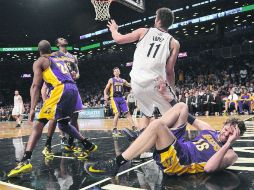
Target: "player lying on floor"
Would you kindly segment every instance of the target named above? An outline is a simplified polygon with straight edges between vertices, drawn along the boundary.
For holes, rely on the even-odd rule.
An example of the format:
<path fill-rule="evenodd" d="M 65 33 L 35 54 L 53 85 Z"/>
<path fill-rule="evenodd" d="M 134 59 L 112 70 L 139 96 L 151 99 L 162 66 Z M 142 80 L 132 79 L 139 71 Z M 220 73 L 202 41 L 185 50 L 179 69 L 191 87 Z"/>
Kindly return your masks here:
<path fill-rule="evenodd" d="M 88 164 L 84 166 L 86 170 L 90 175 L 97 174 L 115 176 L 122 165 L 155 146 L 154 159 L 163 172 L 169 175 L 180 175 L 186 173 L 190 173 L 192 174 L 202 172 L 210 173 L 222 170 L 234 164 L 238 157 L 232 148 L 233 143 L 246 131 L 244 122 L 234 118 L 228 119 L 223 125 L 222 129 L 218 132 L 207 123 L 193 117 L 193 127 L 200 131 L 199 135 L 193 140 L 184 140 L 188 114 L 188 106 L 183 103 L 177 103 L 174 107 L 167 111 L 165 115 L 151 123 L 139 137 L 130 145 L 128 149 L 114 159 L 106 161 L 101 161 L 94 164 Z M 166 94 L 166 85 L 162 84 L 159 84 L 159 91 L 167 101 L 172 101 L 172 98 Z"/>

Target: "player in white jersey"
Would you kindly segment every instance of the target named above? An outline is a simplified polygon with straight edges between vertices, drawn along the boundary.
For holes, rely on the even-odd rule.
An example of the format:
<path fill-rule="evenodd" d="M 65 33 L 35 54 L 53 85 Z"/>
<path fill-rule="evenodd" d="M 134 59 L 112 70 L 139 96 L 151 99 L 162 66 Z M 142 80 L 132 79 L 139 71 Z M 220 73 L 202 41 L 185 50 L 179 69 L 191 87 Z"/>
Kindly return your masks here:
<path fill-rule="evenodd" d="M 19 91 L 17 90 L 15 90 L 14 103 L 14 107 L 12 111 L 12 117 L 15 119 L 17 124 L 16 127 L 20 127 L 21 126 L 22 116 L 22 115 L 24 111 L 24 106 L 22 98 L 19 94 Z"/>
<path fill-rule="evenodd" d="M 118 26 L 113 19 L 108 24 L 109 30 L 111 31 L 113 39 L 119 44 L 123 44 L 138 41 L 134 55 L 133 66 L 130 74 L 131 78 L 131 85 L 134 95 L 139 103 L 141 110 L 145 115 L 142 120 L 142 124 L 141 128 L 148 126 L 154 110 L 154 106 L 158 107 L 161 113 L 164 114 L 171 106 L 161 95 L 156 88 L 157 80 L 159 77 L 166 81 L 173 88 L 175 84 L 175 78 L 174 67 L 179 51 L 180 46 L 178 41 L 173 38 L 168 32 L 168 28 L 173 24 L 174 18 L 173 12 L 167 8 L 161 8 L 156 11 L 156 20 L 155 18 L 154 28 L 140 28 L 130 33 L 123 35 L 118 32 Z"/>

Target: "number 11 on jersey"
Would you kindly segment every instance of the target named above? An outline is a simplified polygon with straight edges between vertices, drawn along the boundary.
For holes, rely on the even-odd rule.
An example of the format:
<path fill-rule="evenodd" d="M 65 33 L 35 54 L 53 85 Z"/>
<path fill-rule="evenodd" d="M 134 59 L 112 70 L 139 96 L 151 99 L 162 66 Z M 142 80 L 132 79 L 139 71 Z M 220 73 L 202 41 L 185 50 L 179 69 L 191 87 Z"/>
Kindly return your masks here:
<path fill-rule="evenodd" d="M 149 57 L 151 53 L 154 46 L 155 45 L 155 49 L 156 48 L 153 55 L 153 57 L 154 59 L 156 55 L 161 45 L 161 44 L 156 45 L 154 44 L 156 43 L 151 43 L 150 46 L 149 50 L 147 54 L 147 57 Z"/>

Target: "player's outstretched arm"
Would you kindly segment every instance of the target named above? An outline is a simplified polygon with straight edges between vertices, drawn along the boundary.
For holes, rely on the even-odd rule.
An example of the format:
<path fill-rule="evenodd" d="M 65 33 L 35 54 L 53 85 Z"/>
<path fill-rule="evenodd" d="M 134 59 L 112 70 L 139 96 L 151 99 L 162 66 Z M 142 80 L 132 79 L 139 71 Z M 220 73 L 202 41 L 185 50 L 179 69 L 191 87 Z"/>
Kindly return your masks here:
<path fill-rule="evenodd" d="M 240 136 L 240 131 L 238 127 L 234 128 L 233 129 L 233 134 L 229 136 L 228 140 L 227 141 L 221 148 L 218 152 L 217 152 L 209 159 L 204 168 L 205 172 L 210 173 L 222 170 L 234 164 L 235 162 L 238 158 L 237 154 L 231 149 L 230 149 L 233 144 Z"/>
<path fill-rule="evenodd" d="M 116 43 L 120 44 L 131 43 L 137 41 L 143 37 L 147 31 L 149 29 L 145 28 L 140 28 L 130 33 L 123 35 L 118 32 L 118 26 L 114 20 L 110 20 L 107 25 L 112 34 L 112 37 Z"/>

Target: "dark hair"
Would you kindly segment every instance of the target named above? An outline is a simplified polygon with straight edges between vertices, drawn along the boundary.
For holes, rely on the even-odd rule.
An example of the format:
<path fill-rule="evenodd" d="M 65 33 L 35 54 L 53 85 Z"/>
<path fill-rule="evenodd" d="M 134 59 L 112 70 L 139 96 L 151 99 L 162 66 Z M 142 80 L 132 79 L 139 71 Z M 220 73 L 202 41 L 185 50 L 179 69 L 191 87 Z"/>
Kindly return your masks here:
<path fill-rule="evenodd" d="M 58 39 L 60 39 L 60 37 L 59 37 L 55 40 L 55 43 L 56 47 L 58 43 Z"/>
<path fill-rule="evenodd" d="M 38 50 L 43 54 L 50 54 L 51 52 L 51 46 L 49 42 L 45 40 L 43 40 L 39 42 L 38 46 Z"/>
<path fill-rule="evenodd" d="M 115 67 L 114 66 L 113 71 L 117 69 L 121 70 L 117 67 Z"/>
<path fill-rule="evenodd" d="M 161 27 L 167 29 L 173 24 L 174 20 L 174 14 L 171 10 L 171 9 L 164 7 L 163 8 L 159 8 L 156 12 L 157 13 L 157 17 L 161 22 Z"/>
<path fill-rule="evenodd" d="M 245 123 L 241 120 L 237 118 L 231 118 L 227 119 L 224 123 L 224 125 L 227 125 L 228 124 L 236 126 L 237 125 L 240 131 L 240 135 L 242 136 L 246 130 L 246 128 Z"/>

